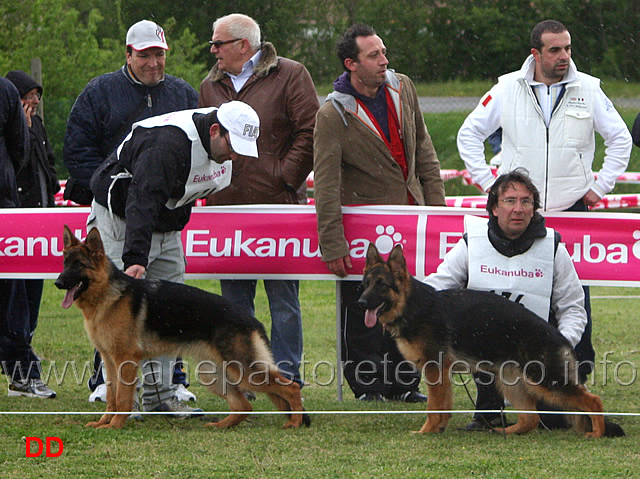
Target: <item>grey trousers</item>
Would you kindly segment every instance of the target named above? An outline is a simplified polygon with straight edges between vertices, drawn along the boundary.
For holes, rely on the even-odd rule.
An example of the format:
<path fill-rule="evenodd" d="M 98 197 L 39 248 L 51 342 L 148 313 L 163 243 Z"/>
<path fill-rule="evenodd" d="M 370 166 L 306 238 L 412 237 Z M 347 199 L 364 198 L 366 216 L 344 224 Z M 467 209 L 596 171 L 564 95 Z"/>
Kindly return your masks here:
<path fill-rule="evenodd" d="M 183 247 L 179 230 L 165 233 L 153 232 L 146 273 L 146 279 L 161 279 L 175 282 L 184 283 L 185 261 Z M 150 411 L 175 395 L 176 386 L 172 384 L 172 378 L 176 357 L 162 356 L 153 359 L 142 361 L 141 366 L 143 382 L 142 402 L 143 410 Z M 118 268 L 123 268 L 122 256 L 124 245 L 126 226 L 125 220 L 115 215 L 111 215 L 109 210 L 94 201 L 87 222 L 87 231 L 95 227 L 99 229 L 106 253 Z"/>

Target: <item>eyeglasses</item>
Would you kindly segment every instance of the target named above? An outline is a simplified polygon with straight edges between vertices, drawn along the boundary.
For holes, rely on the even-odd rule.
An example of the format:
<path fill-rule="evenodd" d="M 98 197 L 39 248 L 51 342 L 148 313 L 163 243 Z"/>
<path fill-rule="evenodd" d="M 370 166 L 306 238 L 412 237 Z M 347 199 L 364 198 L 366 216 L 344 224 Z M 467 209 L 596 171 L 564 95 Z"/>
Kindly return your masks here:
<path fill-rule="evenodd" d="M 42 94 L 38 92 L 39 93 L 30 94 L 32 95 L 22 97 L 22 99 L 28 101 L 33 100 L 37 98 L 39 101 L 42 97 Z"/>
<path fill-rule="evenodd" d="M 505 206 L 510 207 L 515 207 L 519 201 L 521 205 L 524 209 L 532 208 L 534 204 L 534 200 L 530 198 L 524 198 L 520 199 L 514 198 L 505 198 L 500 200 Z"/>
<path fill-rule="evenodd" d="M 220 41 L 222 40 L 210 41 L 212 40 L 209 41 L 210 45 L 214 46 L 218 49 L 222 46 L 226 44 L 242 40 L 243 39 L 230 39 L 232 40 Z"/>

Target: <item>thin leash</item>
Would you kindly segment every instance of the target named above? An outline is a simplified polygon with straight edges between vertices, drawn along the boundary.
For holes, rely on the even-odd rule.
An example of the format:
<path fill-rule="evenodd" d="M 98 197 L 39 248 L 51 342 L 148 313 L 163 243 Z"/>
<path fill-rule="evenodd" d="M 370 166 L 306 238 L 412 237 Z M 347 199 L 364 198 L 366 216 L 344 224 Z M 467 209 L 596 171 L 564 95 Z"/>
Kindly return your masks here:
<path fill-rule="evenodd" d="M 458 374 L 462 383 L 469 399 L 472 404 L 474 409 L 477 409 L 476 403 L 472 397 L 470 392 L 467 386 L 467 382 L 463 380 L 463 377 L 461 373 Z M 507 440 L 507 436 L 505 432 L 506 426 L 506 417 L 504 413 L 504 405 L 500 411 L 500 416 L 503 433 L 502 431 L 503 439 Z M 494 427 L 490 424 L 483 414 L 480 414 L 479 417 L 488 429 L 493 431 Z"/>
<path fill-rule="evenodd" d="M 500 410 L 500 415 L 501 423 L 503 430 L 503 435 L 506 440 L 507 435 L 504 431 L 506 427 L 506 417 L 504 409 L 504 405 Z M 476 410 L 476 404 L 472 397 L 467 385 L 466 381 L 463 381 L 462 374 L 459 374 L 462 383 L 464 387 L 468 397 L 470 401 Z M 479 417 L 482 421 L 488 428 L 493 429 L 484 415 L 480 414 Z M 539 423 L 546 431 L 552 431 L 544 422 L 541 417 Z"/>

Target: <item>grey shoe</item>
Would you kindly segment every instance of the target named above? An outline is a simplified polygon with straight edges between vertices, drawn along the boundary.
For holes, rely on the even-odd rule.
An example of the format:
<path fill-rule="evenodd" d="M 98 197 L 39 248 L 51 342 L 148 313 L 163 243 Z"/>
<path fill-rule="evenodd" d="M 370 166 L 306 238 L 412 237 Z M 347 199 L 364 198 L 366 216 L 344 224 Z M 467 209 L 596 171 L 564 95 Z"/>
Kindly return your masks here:
<path fill-rule="evenodd" d="M 32 379 L 22 382 L 10 382 L 8 390 L 8 397 L 27 397 L 48 398 L 52 399 L 56 397 L 56 392 L 51 389 L 40 379 Z"/>
<path fill-rule="evenodd" d="M 147 412 L 161 412 L 171 414 L 171 416 L 177 419 L 187 419 L 204 415 L 203 410 L 199 408 L 192 408 L 179 401 L 176 396 L 175 396 L 165 401 L 155 408 Z"/>

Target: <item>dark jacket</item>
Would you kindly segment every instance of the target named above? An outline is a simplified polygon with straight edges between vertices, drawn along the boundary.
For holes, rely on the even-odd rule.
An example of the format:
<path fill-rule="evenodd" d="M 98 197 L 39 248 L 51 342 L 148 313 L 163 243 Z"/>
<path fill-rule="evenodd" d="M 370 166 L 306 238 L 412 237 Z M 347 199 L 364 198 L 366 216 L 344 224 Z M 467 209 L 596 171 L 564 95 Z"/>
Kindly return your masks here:
<path fill-rule="evenodd" d="M 640 113 L 636 118 L 632 127 L 631 133 L 633 142 L 636 146 L 640 147 Z"/>
<path fill-rule="evenodd" d="M 258 141 L 259 158 L 241 157 L 233 162 L 232 184 L 222 191 L 208 196 L 207 205 L 248 204 L 287 204 L 306 203 L 306 178 L 313 167 L 313 132 L 316 114 L 319 104 L 316 91 L 310 75 L 304 66 L 298 62 L 277 56 L 274 46 L 267 42 L 262 45 L 262 56 L 252 75 L 239 92 L 235 91 L 230 78 L 215 66 L 200 84 L 199 107 L 218 107 L 223 103 L 233 100 L 240 100 L 252 106 L 260 118 L 260 135 Z"/>
<path fill-rule="evenodd" d="M 54 165 L 55 158 L 46 133 L 42 119 L 37 115 L 31 117 L 31 125 L 29 129 L 30 141 L 30 147 L 26 163 L 21 170 L 17 172 L 17 183 L 20 202 L 22 207 L 53 207 L 55 202 L 54 195 L 59 191 L 60 187 Z M 35 88 L 41 95 L 44 89 L 35 79 L 25 72 L 20 70 L 14 70 L 7 73 L 6 78 L 15 85 L 21 98 Z"/>
<path fill-rule="evenodd" d="M 97 169 L 91 180 L 91 189 L 95 195 L 95 202 L 109 209 L 108 194 L 112 180 L 111 176 L 127 170 L 132 176 L 132 180 L 118 180 L 111 191 L 111 209 L 113 213 L 127 220 L 126 234 L 122 258 L 125 269 L 132 264 L 147 266 L 152 232 L 181 231 L 189 220 L 193 203 L 169 210 L 165 205 L 170 198 L 180 198 L 184 193 L 184 187 L 190 170 L 192 143 L 184 131 L 174 125 L 151 128 L 136 128 L 131 138 L 123 145 L 118 162 L 115 152 Z M 206 125 L 206 115 L 195 114 L 193 118 L 204 148 L 209 153 L 209 131 Z"/>
<path fill-rule="evenodd" d="M 0 208 L 20 207 L 17 191 L 16 174 L 23 166 L 27 158 L 26 154 L 29 147 L 29 140 L 28 129 L 18 91 L 14 85 L 4 77 L 0 77 Z"/>
<path fill-rule="evenodd" d="M 174 111 L 196 108 L 198 99 L 197 93 L 185 80 L 166 74 L 164 81 L 153 87 L 149 87 L 133 79 L 126 65 L 117 71 L 99 76 L 90 81 L 76 100 L 69 116 L 64 142 L 63 158 L 71 176 L 65 190 L 65 197 L 81 204 L 89 204 L 91 200 L 89 185 L 92 174 L 98 167 L 121 142 L 129 132 L 134 122 Z"/>
<path fill-rule="evenodd" d="M 55 203 L 54 195 L 60 190 L 60 186 L 54 165 L 55 159 L 42 119 L 37 115 L 31 117 L 32 125 L 29 129 L 30 137 L 30 147 L 29 160 L 26 164 L 18 173 L 17 177 L 18 191 L 22 207 L 53 207 Z"/>

